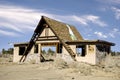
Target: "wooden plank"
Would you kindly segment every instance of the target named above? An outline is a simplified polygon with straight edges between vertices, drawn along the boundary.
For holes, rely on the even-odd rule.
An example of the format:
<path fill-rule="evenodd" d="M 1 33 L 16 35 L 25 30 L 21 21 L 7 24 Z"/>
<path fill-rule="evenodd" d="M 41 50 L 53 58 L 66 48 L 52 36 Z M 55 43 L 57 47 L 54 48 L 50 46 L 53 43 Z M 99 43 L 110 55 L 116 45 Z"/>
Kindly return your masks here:
<path fill-rule="evenodd" d="M 48 38 L 51 37 L 49 38 L 54 37 L 58 37 L 56 36 L 41 36 L 37 38 Z"/>
<path fill-rule="evenodd" d="M 55 40 L 59 40 L 57 39 L 39 39 L 36 41 L 46 41 Z"/>

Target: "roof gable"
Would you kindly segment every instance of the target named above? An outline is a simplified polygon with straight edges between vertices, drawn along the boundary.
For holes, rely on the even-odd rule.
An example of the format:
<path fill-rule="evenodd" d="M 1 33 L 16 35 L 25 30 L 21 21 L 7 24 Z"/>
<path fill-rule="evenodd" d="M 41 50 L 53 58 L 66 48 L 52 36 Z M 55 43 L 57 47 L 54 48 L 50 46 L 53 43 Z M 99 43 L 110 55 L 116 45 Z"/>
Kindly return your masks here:
<path fill-rule="evenodd" d="M 42 18 L 51 29 L 56 35 L 57 36 L 61 39 L 65 41 L 79 41 L 83 40 L 82 36 L 81 36 L 74 26 L 69 25 L 69 27 L 68 29 L 68 25 L 67 27 L 68 24 L 63 23 L 52 19 L 48 18 L 44 16 L 42 16 Z M 73 36 L 77 39 L 72 39 L 69 29 L 73 32 L 71 33 L 75 34 Z"/>

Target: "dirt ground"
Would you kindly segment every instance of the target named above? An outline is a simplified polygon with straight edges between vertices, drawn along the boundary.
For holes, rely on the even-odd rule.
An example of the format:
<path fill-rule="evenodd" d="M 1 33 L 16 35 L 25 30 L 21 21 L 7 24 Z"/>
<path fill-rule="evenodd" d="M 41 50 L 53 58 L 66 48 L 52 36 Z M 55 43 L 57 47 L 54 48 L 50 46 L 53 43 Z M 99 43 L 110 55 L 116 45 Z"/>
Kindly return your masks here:
<path fill-rule="evenodd" d="M 23 63 L 21 64 L 9 62 L 9 59 L 4 58 L 0 58 L 0 80 L 120 80 L 120 56 L 116 56 L 118 57 L 110 57 L 106 58 L 104 65 L 95 65 L 97 66 L 87 64 L 85 63 L 73 62 L 67 63 L 60 59 L 55 60 L 53 61 L 36 64 L 29 64 Z"/>

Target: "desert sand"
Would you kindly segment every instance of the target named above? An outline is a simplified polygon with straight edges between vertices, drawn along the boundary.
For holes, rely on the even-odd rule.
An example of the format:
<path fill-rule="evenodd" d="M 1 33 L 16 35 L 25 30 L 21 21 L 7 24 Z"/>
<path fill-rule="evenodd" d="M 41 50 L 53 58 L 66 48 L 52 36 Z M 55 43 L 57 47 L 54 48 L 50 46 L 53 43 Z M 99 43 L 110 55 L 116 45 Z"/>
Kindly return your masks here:
<path fill-rule="evenodd" d="M 76 62 L 68 62 L 68 63 L 60 59 L 57 59 L 53 61 L 50 61 L 37 64 L 31 63 L 21 63 L 21 64 L 9 62 L 9 59 L 4 58 L 0 58 L 0 80 L 120 80 L 120 56 L 111 57 L 111 56 L 105 59 L 107 60 L 104 62 L 104 66 L 103 64 L 97 65 L 92 65 L 84 63 Z"/>

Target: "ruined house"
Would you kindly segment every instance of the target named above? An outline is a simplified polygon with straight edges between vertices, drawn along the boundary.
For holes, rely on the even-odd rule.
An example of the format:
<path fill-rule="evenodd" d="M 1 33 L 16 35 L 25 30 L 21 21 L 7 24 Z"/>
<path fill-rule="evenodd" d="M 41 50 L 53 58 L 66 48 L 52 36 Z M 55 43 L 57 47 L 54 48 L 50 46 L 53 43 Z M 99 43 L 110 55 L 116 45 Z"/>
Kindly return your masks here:
<path fill-rule="evenodd" d="M 106 55 L 110 54 L 111 48 L 111 46 L 113 46 L 116 44 L 107 41 L 101 40 L 84 40 L 80 33 L 77 31 L 75 27 L 68 24 L 63 23 L 49 18 L 44 16 L 42 16 L 40 21 L 37 26 L 31 39 L 28 43 L 18 43 L 14 44 L 14 55 L 13 62 L 21 62 L 25 61 L 26 58 L 28 54 L 34 54 L 36 53 L 40 55 L 40 60 L 43 59 L 41 48 L 44 46 L 55 46 L 56 48 L 56 54 L 59 54 L 63 56 L 61 58 L 67 61 L 71 60 L 80 62 L 84 62 L 92 64 L 95 64 L 100 63 L 103 58 L 105 58 Z"/>

